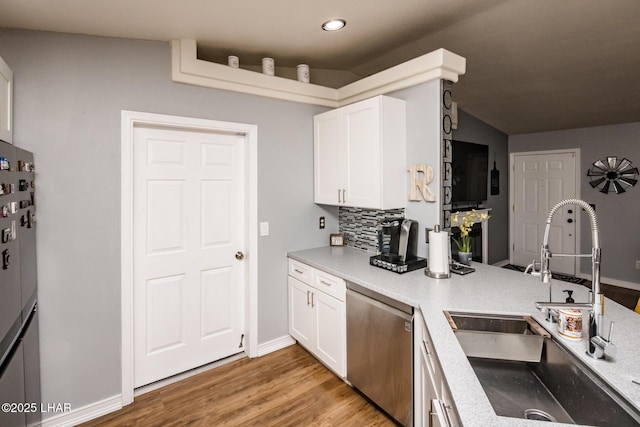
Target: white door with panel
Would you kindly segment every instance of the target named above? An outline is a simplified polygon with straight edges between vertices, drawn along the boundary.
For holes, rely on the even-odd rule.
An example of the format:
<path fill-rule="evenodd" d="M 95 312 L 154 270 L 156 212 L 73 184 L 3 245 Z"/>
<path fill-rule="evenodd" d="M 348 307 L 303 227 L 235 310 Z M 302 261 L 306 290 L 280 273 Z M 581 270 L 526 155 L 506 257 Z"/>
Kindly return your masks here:
<path fill-rule="evenodd" d="M 513 169 L 512 209 L 513 239 L 510 263 L 525 266 L 535 260 L 540 260 L 540 251 L 548 212 L 556 204 L 565 199 L 576 197 L 576 156 L 574 152 L 553 152 L 542 154 L 517 154 L 512 155 Z M 576 206 L 568 205 L 558 211 L 553 219 L 549 239 L 549 246 L 554 253 L 576 254 L 576 228 L 577 210 Z M 552 272 L 576 275 L 575 257 L 552 257 L 550 264 Z"/>
<path fill-rule="evenodd" d="M 134 315 L 134 386 L 138 387 L 243 351 L 245 264 L 242 260 L 245 243 L 245 206 L 244 163 L 245 137 L 234 134 L 140 126 L 134 129 L 133 197 Z"/>

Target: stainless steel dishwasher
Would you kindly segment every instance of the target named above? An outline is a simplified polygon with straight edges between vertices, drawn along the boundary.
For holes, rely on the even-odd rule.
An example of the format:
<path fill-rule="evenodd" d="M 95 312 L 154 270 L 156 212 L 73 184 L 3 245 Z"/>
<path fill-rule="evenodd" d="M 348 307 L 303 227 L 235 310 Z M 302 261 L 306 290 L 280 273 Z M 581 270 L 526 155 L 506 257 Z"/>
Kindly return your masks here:
<path fill-rule="evenodd" d="M 399 302 L 347 281 L 346 309 L 347 327 L 347 379 L 351 384 L 404 426 L 413 426 L 413 380 L 412 357 L 413 342 L 412 337 L 413 307 Z"/>

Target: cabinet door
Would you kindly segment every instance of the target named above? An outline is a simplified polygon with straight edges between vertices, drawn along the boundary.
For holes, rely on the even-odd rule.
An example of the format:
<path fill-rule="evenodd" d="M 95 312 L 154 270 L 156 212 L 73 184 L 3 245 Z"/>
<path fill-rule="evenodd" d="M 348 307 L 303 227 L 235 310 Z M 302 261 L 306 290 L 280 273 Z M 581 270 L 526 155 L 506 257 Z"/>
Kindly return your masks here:
<path fill-rule="evenodd" d="M 315 314 L 316 336 L 315 355 L 339 375 L 343 377 L 346 375 L 346 351 L 345 347 L 346 339 L 346 326 L 345 303 L 323 293 L 315 290 L 312 299 L 312 303 Z"/>
<path fill-rule="evenodd" d="M 426 352 L 426 349 L 422 341 L 420 348 L 420 380 L 421 402 L 421 423 L 418 425 L 429 426 L 432 402 L 432 401 L 438 398 L 433 379 L 431 375 L 429 364 L 429 357 Z"/>
<path fill-rule="evenodd" d="M 340 110 L 333 110 L 314 117 L 314 203 L 337 205 L 342 204 L 346 187 L 346 141 L 344 129 L 344 121 L 341 117 Z"/>
<path fill-rule="evenodd" d="M 345 202 L 346 206 L 355 206 L 365 208 L 381 208 L 381 186 L 382 176 L 380 139 L 381 135 L 380 110 L 380 97 L 369 100 L 345 107 L 347 142 L 347 188 Z"/>
<path fill-rule="evenodd" d="M 13 74 L 11 70 L 1 57 L 0 60 L 0 140 L 10 143 L 12 143 L 12 112 L 13 80 Z"/>
<path fill-rule="evenodd" d="M 314 340 L 314 314 L 311 305 L 311 300 L 312 288 L 292 277 L 288 275 L 289 299 L 289 334 L 293 337 L 302 345 L 309 350 L 313 350 Z"/>

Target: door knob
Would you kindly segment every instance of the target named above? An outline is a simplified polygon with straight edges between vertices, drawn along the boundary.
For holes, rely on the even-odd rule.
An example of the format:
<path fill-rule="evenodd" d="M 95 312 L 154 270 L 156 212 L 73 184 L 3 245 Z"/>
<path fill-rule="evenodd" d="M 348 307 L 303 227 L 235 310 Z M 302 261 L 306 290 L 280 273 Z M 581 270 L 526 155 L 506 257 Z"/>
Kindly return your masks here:
<path fill-rule="evenodd" d="M 237 253 L 236 251 L 235 257 L 237 260 L 241 260 L 244 259 L 244 253 L 240 251 L 238 251 Z"/>

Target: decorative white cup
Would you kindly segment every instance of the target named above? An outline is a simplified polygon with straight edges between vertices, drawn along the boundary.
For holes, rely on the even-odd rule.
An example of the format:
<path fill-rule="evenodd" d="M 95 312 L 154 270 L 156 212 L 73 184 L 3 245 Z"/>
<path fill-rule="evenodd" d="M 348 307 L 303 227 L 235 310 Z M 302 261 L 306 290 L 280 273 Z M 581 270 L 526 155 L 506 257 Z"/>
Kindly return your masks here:
<path fill-rule="evenodd" d="M 239 58 L 240 57 L 236 56 L 231 55 L 233 56 L 228 56 L 228 65 L 231 67 L 235 68 L 239 68 Z"/>
<path fill-rule="evenodd" d="M 274 75 L 274 59 L 272 58 L 266 57 L 262 59 L 262 68 L 263 74 L 264 74 L 272 76 Z"/>
<path fill-rule="evenodd" d="M 297 80 L 304 83 L 309 83 L 310 81 L 310 77 L 309 66 L 306 64 L 300 64 L 298 65 L 297 66 Z"/>

